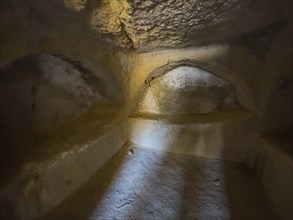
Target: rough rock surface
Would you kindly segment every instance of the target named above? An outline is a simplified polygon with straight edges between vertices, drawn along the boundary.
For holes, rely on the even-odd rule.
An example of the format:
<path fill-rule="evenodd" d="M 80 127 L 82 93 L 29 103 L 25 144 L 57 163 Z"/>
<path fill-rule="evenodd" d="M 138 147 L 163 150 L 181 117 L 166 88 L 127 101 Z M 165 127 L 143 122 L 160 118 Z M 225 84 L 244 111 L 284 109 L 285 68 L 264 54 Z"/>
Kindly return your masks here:
<path fill-rule="evenodd" d="M 255 176 L 242 164 L 215 160 L 210 160 L 167 153 L 163 154 L 137 148 L 124 149 L 111 160 L 85 185 L 66 200 L 46 218 L 51 219 L 89 219 L 143 219 L 200 219 L 204 220 L 211 219 L 273 219 L 274 215 L 270 209 L 262 188 Z M 130 150 L 132 154 L 126 154 Z"/>
<path fill-rule="evenodd" d="M 12 18 L 16 20 L 18 18 L 24 22 L 27 26 L 22 27 L 20 31 L 29 27 L 30 43 L 32 47 L 41 39 L 50 36 L 49 31 L 58 27 L 63 31 L 74 30 L 79 30 L 83 35 L 85 34 L 97 40 L 103 39 L 120 48 L 137 49 L 142 51 L 181 47 L 193 45 L 199 45 L 230 40 L 241 35 L 246 34 L 266 26 L 277 22 L 283 19 L 292 18 L 292 13 L 293 1 L 266 1 L 244 0 L 197 0 L 193 1 L 177 0 L 102 0 L 98 1 L 88 0 L 57 0 L 43 1 L 27 0 L 22 2 L 15 0 L 5 0 L 1 2 L 1 19 L 0 24 L 6 29 L 5 21 Z M 7 32 L 1 33 L 4 43 L 11 30 Z M 15 17 L 11 16 L 11 9 L 14 9 Z M 14 35 L 19 31 L 16 25 Z M 23 53 L 27 49 L 23 46 Z M 27 41 L 24 37 L 21 41 Z M 80 37 L 72 38 L 78 40 Z"/>
<path fill-rule="evenodd" d="M 218 1 L 210 0 L 182 1 L 184 0 L 130 0 L 116 1 L 103 0 L 100 4 L 96 4 L 90 11 L 90 24 L 98 33 L 107 33 L 115 36 L 117 44 L 124 47 L 131 46 L 135 48 L 140 48 L 148 50 L 158 48 L 167 48 L 195 44 L 201 44 L 211 40 L 222 40 L 249 32 L 263 26 L 277 21 L 287 16 L 290 16 L 292 3 L 291 1 L 265 1 L 243 0 L 222 0 Z"/>

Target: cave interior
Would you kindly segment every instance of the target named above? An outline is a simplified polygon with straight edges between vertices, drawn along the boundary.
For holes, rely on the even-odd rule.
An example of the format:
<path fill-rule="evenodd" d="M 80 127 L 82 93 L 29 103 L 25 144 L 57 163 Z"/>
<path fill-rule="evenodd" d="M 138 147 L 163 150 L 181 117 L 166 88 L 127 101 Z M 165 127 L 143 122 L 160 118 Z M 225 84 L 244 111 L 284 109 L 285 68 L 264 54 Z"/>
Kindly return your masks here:
<path fill-rule="evenodd" d="M 78 0 L 0 0 L 0 145 L 1 149 L 0 218 L 4 220 L 59 219 L 95 220 L 118 219 L 124 220 L 187 219 L 210 220 L 214 219 L 257 220 L 264 219 L 293 220 L 293 17 L 293 1 L 283 0 L 268 1 L 247 0 Z"/>

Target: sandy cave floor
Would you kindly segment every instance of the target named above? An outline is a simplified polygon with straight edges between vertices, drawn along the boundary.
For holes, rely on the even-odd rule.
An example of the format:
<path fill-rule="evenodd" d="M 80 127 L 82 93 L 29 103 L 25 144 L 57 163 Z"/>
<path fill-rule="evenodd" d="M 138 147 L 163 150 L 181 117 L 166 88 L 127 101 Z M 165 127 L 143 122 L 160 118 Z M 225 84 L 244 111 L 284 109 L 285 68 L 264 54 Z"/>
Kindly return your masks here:
<path fill-rule="evenodd" d="M 260 183 L 252 173 L 243 164 L 212 159 L 206 159 L 169 153 L 161 153 L 134 147 L 123 147 L 123 149 L 117 154 L 87 182 L 48 215 L 45 219 L 89 219 L 93 220 L 120 219 L 144 219 L 148 220 L 159 219 L 194 219 L 198 220 L 231 219 L 250 219 L 275 219 L 265 194 Z"/>

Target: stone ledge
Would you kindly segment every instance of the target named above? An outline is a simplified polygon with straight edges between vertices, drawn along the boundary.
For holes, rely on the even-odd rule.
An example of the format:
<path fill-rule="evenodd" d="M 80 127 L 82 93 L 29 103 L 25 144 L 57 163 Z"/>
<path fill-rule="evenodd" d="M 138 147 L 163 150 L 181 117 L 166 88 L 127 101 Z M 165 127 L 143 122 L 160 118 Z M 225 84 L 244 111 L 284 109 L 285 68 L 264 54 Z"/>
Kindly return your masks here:
<path fill-rule="evenodd" d="M 1 190 L 0 196 L 2 217 L 21 219 L 38 219 L 47 213 L 59 204 L 64 199 L 85 182 L 91 175 L 114 155 L 126 141 L 125 126 L 125 122 L 120 123 L 115 121 L 110 124 L 106 125 L 108 131 L 98 134 L 96 138 L 83 144 L 74 146 L 70 149 L 59 152 L 53 156 L 40 161 L 35 161 L 22 165 L 21 170 L 17 176 Z"/>

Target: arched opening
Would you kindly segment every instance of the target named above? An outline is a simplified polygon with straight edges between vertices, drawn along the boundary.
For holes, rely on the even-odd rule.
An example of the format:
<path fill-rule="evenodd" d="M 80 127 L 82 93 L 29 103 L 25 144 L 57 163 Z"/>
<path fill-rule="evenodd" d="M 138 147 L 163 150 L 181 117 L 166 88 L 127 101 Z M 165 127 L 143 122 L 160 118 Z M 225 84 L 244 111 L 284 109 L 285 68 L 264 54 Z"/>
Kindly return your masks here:
<path fill-rule="evenodd" d="M 233 86 L 226 81 L 216 76 L 205 70 L 196 67 L 186 66 L 182 65 L 175 68 L 156 78 L 148 83 L 148 88 L 144 97 L 140 102 L 137 111 L 140 113 L 148 113 L 164 115 L 187 115 L 207 113 L 216 112 L 234 109 L 238 107 Z"/>

